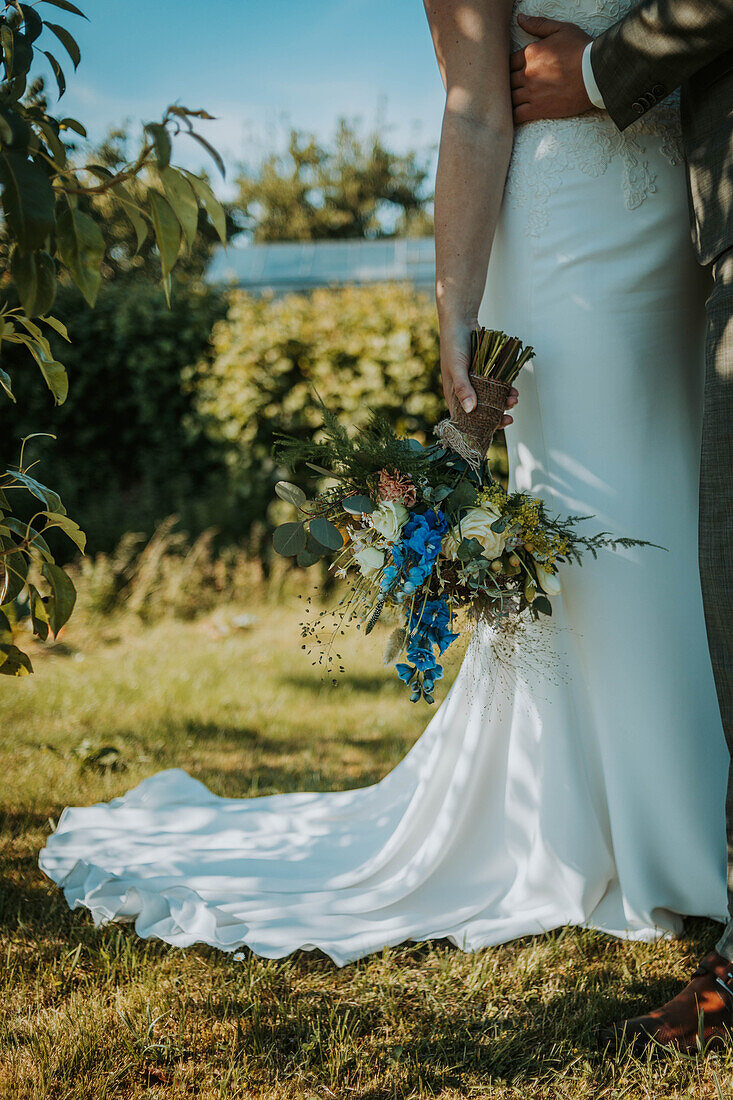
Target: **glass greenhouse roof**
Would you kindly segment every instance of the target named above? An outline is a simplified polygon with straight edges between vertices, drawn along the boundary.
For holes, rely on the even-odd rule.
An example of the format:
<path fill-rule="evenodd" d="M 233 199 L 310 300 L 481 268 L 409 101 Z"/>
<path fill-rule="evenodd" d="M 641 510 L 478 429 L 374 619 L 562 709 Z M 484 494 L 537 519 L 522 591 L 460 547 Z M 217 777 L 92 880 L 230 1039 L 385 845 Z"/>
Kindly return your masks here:
<path fill-rule="evenodd" d="M 207 272 L 207 281 L 231 283 L 256 293 L 268 290 L 284 292 L 338 284 L 364 284 L 388 281 L 408 281 L 421 287 L 432 288 L 435 274 L 434 241 L 432 237 L 409 239 L 397 239 L 289 242 L 254 245 L 232 245 L 215 253 Z"/>

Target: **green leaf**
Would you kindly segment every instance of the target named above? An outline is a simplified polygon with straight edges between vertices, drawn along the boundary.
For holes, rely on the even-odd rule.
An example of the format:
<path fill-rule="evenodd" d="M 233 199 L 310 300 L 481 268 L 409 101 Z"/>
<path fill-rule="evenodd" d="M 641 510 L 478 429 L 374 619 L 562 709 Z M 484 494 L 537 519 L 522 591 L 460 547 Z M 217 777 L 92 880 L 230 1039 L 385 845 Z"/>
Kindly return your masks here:
<path fill-rule="evenodd" d="M 52 633 L 56 636 L 68 620 L 73 610 L 76 600 L 76 592 L 72 581 L 61 567 L 45 562 L 41 567 L 41 572 L 51 588 L 51 595 L 48 599 L 47 604 L 48 619 Z"/>
<path fill-rule="evenodd" d="M 544 595 L 538 594 L 534 599 L 532 607 L 546 616 L 552 616 L 552 606 L 550 600 Z"/>
<path fill-rule="evenodd" d="M 145 126 L 145 131 L 149 133 L 152 138 L 157 160 L 157 165 L 160 170 L 169 166 L 172 151 L 171 138 L 165 126 L 160 123 L 150 123 Z"/>
<path fill-rule="evenodd" d="M 306 533 L 303 523 L 290 522 L 281 525 L 275 529 L 273 536 L 273 547 L 278 554 L 287 557 L 295 556 L 306 549 Z"/>
<path fill-rule="evenodd" d="M 457 556 L 460 561 L 467 562 L 480 557 L 483 553 L 483 546 L 477 538 L 473 538 L 463 539 L 457 550 Z"/>
<path fill-rule="evenodd" d="M 39 499 L 46 505 L 47 509 L 56 513 L 65 514 L 65 509 L 58 494 L 44 485 L 28 474 L 16 468 L 9 468 L 8 474 L 24 485 L 35 497 Z"/>
<path fill-rule="evenodd" d="M 2 187 L 2 199 L 5 216 L 21 250 L 25 252 L 40 249 L 54 228 L 55 220 L 55 199 L 53 189 L 45 171 L 37 164 L 18 152 L 4 148 L 0 152 L 0 183 Z"/>
<path fill-rule="evenodd" d="M 59 95 L 59 99 L 64 95 L 66 88 L 66 80 L 62 69 L 56 57 L 49 51 L 44 50 L 40 51 L 45 55 L 49 62 L 57 82 Z"/>
<path fill-rule="evenodd" d="M 368 497 L 361 495 L 354 495 L 343 500 L 341 505 L 348 514 L 359 515 L 363 513 L 368 514 L 375 510 L 375 505 Z"/>
<path fill-rule="evenodd" d="M 61 259 L 90 306 L 94 307 L 101 283 L 101 265 L 105 250 L 105 242 L 101 231 L 95 219 L 79 209 L 66 206 L 62 211 L 57 222 L 57 247 Z"/>
<path fill-rule="evenodd" d="M 156 191 L 151 191 L 150 196 L 151 210 L 156 241 L 159 250 L 163 275 L 168 276 L 175 265 L 180 247 L 181 241 L 181 227 L 172 208 L 165 198 Z"/>
<path fill-rule="evenodd" d="M 310 521 L 309 529 L 311 534 L 318 542 L 329 550 L 334 551 L 340 549 L 343 545 L 343 538 L 337 527 L 323 516 L 319 516 Z"/>
<path fill-rule="evenodd" d="M 298 553 L 296 559 L 297 565 L 302 568 L 308 568 L 317 563 L 323 555 L 314 551 L 312 551 L 307 547 Z"/>
<path fill-rule="evenodd" d="M 11 79 L 13 72 L 14 40 L 14 35 L 12 30 L 7 24 L 3 24 L 0 28 L 0 38 L 2 45 L 2 51 L 5 64 L 6 78 Z"/>
<path fill-rule="evenodd" d="M 49 122 L 44 119 L 39 119 L 36 124 L 41 130 L 54 161 L 61 170 L 66 166 L 67 160 L 66 149 L 54 127 Z"/>
<path fill-rule="evenodd" d="M 62 26 L 46 21 L 45 26 L 57 37 L 64 47 L 72 61 L 76 70 L 81 60 L 81 55 L 79 47 L 73 36 Z"/>
<path fill-rule="evenodd" d="M 63 364 L 55 360 L 39 360 L 38 364 L 45 381 L 55 400 L 56 405 L 62 405 L 66 400 L 69 388 L 67 372 Z"/>
<path fill-rule="evenodd" d="M 73 131 L 83 138 L 87 138 L 87 132 L 82 123 L 75 119 L 70 117 L 66 117 L 59 122 L 60 129 L 69 129 Z"/>
<path fill-rule="evenodd" d="M 13 638 L 12 628 L 9 620 L 5 614 L 0 609 L 0 643 L 5 644 L 12 644 Z"/>
<path fill-rule="evenodd" d="M 205 139 L 194 131 L 184 131 L 207 151 L 216 164 L 223 178 L 225 178 L 226 174 L 224 163 L 218 151 Z"/>
<path fill-rule="evenodd" d="M 39 637 L 44 641 L 47 639 L 49 631 L 49 621 L 47 609 L 39 591 L 33 584 L 28 584 L 31 619 L 33 628 L 33 633 Z"/>
<path fill-rule="evenodd" d="M 32 43 L 39 37 L 42 32 L 44 24 L 42 19 L 34 7 L 27 4 L 21 4 L 20 7 L 22 11 L 24 19 L 23 27 L 24 35 L 28 41 Z"/>
<path fill-rule="evenodd" d="M 44 323 L 48 324 L 52 328 L 68 342 L 71 342 L 66 326 L 61 321 L 54 317 L 50 316 L 45 316 L 43 319 Z"/>
<path fill-rule="evenodd" d="M 496 533 L 503 533 L 510 521 L 510 517 L 506 516 L 502 516 L 500 519 L 491 524 L 491 530 Z"/>
<path fill-rule="evenodd" d="M 29 565 L 27 557 L 21 552 L 14 549 L 16 544 L 9 538 L 5 536 L 0 536 L 0 564 L 0 606 L 10 603 L 18 596 L 25 586 Z"/>
<path fill-rule="evenodd" d="M 24 310 L 29 317 L 43 315 L 52 307 L 55 298 L 57 282 L 55 264 L 49 253 L 45 251 L 23 253 L 15 249 L 11 261 L 11 275 L 18 291 Z"/>
<path fill-rule="evenodd" d="M 275 486 L 275 493 L 281 499 L 299 508 L 306 503 L 307 497 L 301 488 L 294 484 L 284 481 L 278 481 Z"/>
<path fill-rule="evenodd" d="M 0 368 L 0 385 L 10 399 L 14 402 L 17 402 L 12 391 L 11 379 L 7 372 Z"/>
<path fill-rule="evenodd" d="M 148 237 L 148 225 L 141 209 L 132 199 L 129 192 L 123 183 L 118 183 L 111 187 L 112 193 L 117 197 L 136 234 L 136 251 L 138 252 Z"/>
<path fill-rule="evenodd" d="M 59 527 L 76 546 L 84 553 L 86 544 L 86 536 L 77 523 L 64 514 L 49 511 L 45 511 L 44 514 L 51 525 Z"/>
<path fill-rule="evenodd" d="M 68 0 L 39 0 L 39 2 L 43 2 L 86 19 L 89 19 L 81 10 Z"/>
<path fill-rule="evenodd" d="M 0 675 L 21 676 L 30 674 L 34 671 L 29 657 L 15 646 L 0 644 Z"/>
<path fill-rule="evenodd" d="M 181 225 L 185 239 L 190 249 L 195 242 L 198 226 L 198 204 L 196 195 L 184 176 L 174 168 L 168 167 L 160 172 L 161 180 L 168 200 Z"/>
<path fill-rule="evenodd" d="M 17 536 L 19 540 L 23 542 L 28 541 L 27 551 L 46 561 L 53 563 L 54 559 L 45 540 L 35 528 L 13 516 L 8 516 L 4 519 L 8 529 Z"/>
<path fill-rule="evenodd" d="M 188 180 L 207 214 L 214 228 L 223 244 L 227 244 L 226 217 L 224 209 L 207 182 L 189 171 L 182 169 L 183 173 Z"/>
<path fill-rule="evenodd" d="M 454 513 L 465 508 L 471 507 L 476 503 L 477 495 L 475 487 L 468 481 L 465 480 L 460 482 L 447 499 L 446 504 L 449 511 Z"/>

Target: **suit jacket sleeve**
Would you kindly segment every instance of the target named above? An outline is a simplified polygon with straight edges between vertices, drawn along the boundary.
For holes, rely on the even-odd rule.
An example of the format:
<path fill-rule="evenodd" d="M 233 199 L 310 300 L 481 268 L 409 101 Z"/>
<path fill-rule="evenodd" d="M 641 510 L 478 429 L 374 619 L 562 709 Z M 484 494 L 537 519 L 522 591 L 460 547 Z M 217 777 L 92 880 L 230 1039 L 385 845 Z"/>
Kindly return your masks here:
<path fill-rule="evenodd" d="M 733 0 L 642 0 L 626 16 L 596 39 L 591 50 L 591 62 L 596 81 L 612 119 L 621 130 L 627 127 L 696 72 L 733 46 Z"/>

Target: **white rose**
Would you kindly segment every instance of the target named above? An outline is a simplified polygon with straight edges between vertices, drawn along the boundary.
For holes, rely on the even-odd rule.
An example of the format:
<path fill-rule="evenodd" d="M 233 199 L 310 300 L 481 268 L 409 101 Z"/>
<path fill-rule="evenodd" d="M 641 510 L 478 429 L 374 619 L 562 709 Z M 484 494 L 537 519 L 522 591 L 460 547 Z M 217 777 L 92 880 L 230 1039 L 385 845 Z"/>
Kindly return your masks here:
<path fill-rule="evenodd" d="M 383 567 L 385 560 L 385 554 L 376 548 L 367 546 L 354 554 L 354 559 L 357 563 L 361 572 L 366 578 L 378 572 Z"/>
<path fill-rule="evenodd" d="M 394 501 L 383 501 L 370 515 L 369 519 L 373 528 L 389 542 L 395 542 L 409 517 L 408 509 L 400 502 Z"/>
<path fill-rule="evenodd" d="M 539 585 L 546 594 L 550 596 L 555 596 L 560 594 L 561 590 L 561 584 L 558 575 L 546 569 L 540 564 L 535 561 L 535 568 Z"/>
<path fill-rule="evenodd" d="M 445 555 L 454 560 L 462 541 L 475 537 L 481 543 L 485 557 L 492 559 L 499 557 L 505 548 L 507 539 L 505 534 L 500 534 L 491 530 L 491 525 L 501 518 L 500 513 L 491 507 L 473 507 L 468 510 L 462 519 L 460 525 L 451 529 L 445 537 L 443 548 Z"/>

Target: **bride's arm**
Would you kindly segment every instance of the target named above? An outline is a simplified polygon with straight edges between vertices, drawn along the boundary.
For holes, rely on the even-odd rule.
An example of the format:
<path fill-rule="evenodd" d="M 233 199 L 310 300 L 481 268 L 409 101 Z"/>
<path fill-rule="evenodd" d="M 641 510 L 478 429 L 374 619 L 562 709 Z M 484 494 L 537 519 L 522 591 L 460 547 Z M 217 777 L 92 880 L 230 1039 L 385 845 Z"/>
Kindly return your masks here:
<path fill-rule="evenodd" d="M 439 318 L 442 377 L 446 400 L 453 389 L 468 412 L 475 406 L 475 394 L 468 380 L 468 354 L 471 329 L 475 326 L 483 293 L 492 241 L 500 207 L 513 136 L 509 72 L 509 24 L 512 0 L 424 0 L 438 63 L 447 93 L 439 149 L 435 198 L 436 298 Z"/>

